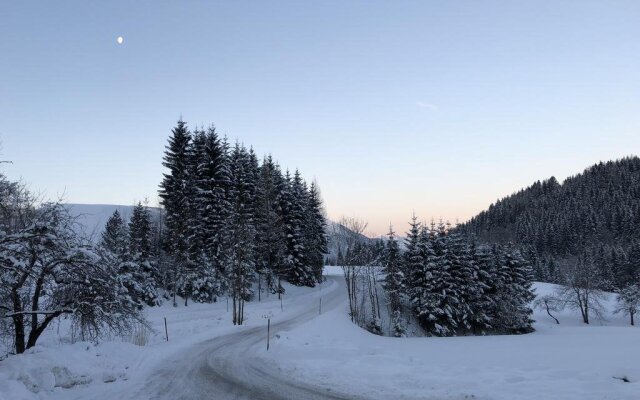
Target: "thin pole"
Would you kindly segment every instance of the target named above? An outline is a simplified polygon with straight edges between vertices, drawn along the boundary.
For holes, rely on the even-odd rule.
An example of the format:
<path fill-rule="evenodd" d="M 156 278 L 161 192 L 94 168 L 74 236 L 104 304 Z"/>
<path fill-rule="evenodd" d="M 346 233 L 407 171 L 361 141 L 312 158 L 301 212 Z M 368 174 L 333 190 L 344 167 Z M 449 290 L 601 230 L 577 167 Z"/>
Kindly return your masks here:
<path fill-rule="evenodd" d="M 281 310 L 282 312 L 283 310 L 283 301 L 282 297 L 284 296 L 280 296 Z"/>
<path fill-rule="evenodd" d="M 269 350 L 270 342 L 270 318 L 268 319 L 268 323 L 267 340 L 267 351 Z"/>
<path fill-rule="evenodd" d="M 169 340 L 168 335 L 167 322 L 166 317 L 164 317 L 165 332 L 166 338 L 167 343 Z"/>
<path fill-rule="evenodd" d="M 319 284 L 320 288 L 320 292 L 319 309 L 319 315 L 321 314 L 322 310 L 322 276 Z"/>

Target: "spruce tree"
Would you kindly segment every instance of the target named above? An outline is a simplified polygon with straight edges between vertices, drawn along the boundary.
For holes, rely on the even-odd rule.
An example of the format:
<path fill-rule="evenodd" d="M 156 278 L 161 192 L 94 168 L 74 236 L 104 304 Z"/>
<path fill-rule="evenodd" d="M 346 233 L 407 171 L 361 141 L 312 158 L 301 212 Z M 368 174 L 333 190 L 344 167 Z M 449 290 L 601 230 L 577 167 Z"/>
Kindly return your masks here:
<path fill-rule="evenodd" d="M 398 243 L 395 237 L 395 233 L 390 225 L 382 265 L 385 276 L 383 286 L 389 298 L 389 303 L 392 319 L 392 335 L 398 337 L 406 336 L 406 325 L 402 317 L 402 298 L 405 292 L 404 284 L 405 280 L 402 271 L 401 255 Z"/>
<path fill-rule="evenodd" d="M 286 252 L 284 260 L 284 270 L 281 278 L 295 285 L 308 285 L 313 286 L 313 276 L 305 260 L 304 237 L 303 231 L 304 215 L 306 204 L 300 176 L 297 172 L 292 180 L 288 171 L 285 176 L 284 186 L 281 199 L 281 207 L 286 243 Z"/>
<path fill-rule="evenodd" d="M 163 177 L 159 192 L 161 203 L 165 207 L 166 237 L 165 243 L 168 255 L 172 258 L 173 267 L 170 278 L 172 282 L 170 289 L 174 296 L 174 306 L 175 304 L 175 295 L 187 283 L 188 241 L 188 223 L 191 219 L 189 206 L 190 176 L 190 149 L 191 135 L 184 121 L 179 120 L 176 127 L 172 130 L 172 134 L 166 147 L 162 165 L 169 170 Z"/>
<path fill-rule="evenodd" d="M 229 194 L 231 205 L 229 221 L 226 231 L 226 241 L 228 248 L 228 269 L 227 273 L 233 304 L 233 324 L 242 325 L 244 318 L 244 302 L 250 300 L 253 294 L 252 287 L 255 271 L 255 239 L 256 235 L 254 222 L 255 182 L 251 173 L 250 158 L 245 148 L 236 143 L 231 155 L 231 185 Z"/>
<path fill-rule="evenodd" d="M 284 187 L 284 179 L 278 166 L 273 160 L 271 156 L 266 156 L 260 168 L 256 202 L 257 262 L 257 271 L 259 275 L 259 286 L 260 291 L 263 277 L 268 290 L 278 292 L 278 277 L 284 275 L 286 249 L 287 244 L 286 240 L 282 207 L 282 199 Z"/>
<path fill-rule="evenodd" d="M 141 301 L 149 305 L 156 305 L 159 301 L 157 291 L 157 285 L 155 281 L 156 271 L 155 261 L 151 258 L 151 250 L 152 232 L 151 217 L 149 209 L 139 201 L 138 204 L 134 207 L 131 219 L 129 223 L 129 246 L 130 260 L 137 285 L 139 293 L 137 295 Z"/>
<path fill-rule="evenodd" d="M 305 246 L 306 260 L 310 267 L 314 279 L 318 282 L 322 281 L 322 276 L 324 264 L 324 256 L 328 251 L 328 246 L 326 234 L 326 222 L 322 206 L 322 201 L 316 183 L 313 181 L 307 194 L 307 202 L 306 222 L 304 227 L 305 235 Z"/>
<path fill-rule="evenodd" d="M 118 210 L 115 210 L 114 212 L 107 222 L 101 236 L 101 245 L 106 249 L 116 255 L 124 257 L 127 252 L 127 228 L 124 220 Z"/>
<path fill-rule="evenodd" d="M 433 227 L 429 237 L 430 248 L 425 262 L 427 266 L 426 283 L 424 287 L 424 304 L 421 313 L 423 325 L 429 335 L 442 336 L 452 336 L 458 331 L 458 318 L 459 295 L 455 280 L 452 276 L 452 258 L 450 254 L 450 244 L 447 229 L 441 221 L 435 230 Z"/>

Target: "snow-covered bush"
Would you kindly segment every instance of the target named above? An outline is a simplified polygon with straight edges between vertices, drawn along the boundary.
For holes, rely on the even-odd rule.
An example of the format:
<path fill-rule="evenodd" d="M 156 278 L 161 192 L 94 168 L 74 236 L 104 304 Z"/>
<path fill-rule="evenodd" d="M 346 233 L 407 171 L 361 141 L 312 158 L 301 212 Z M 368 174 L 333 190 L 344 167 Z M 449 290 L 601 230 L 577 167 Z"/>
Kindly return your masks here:
<path fill-rule="evenodd" d="M 130 330 L 133 322 L 144 322 L 135 302 L 131 298 L 107 259 L 106 255 L 88 239 L 79 235 L 74 225 L 75 221 L 60 203 L 46 203 L 37 205 L 32 195 L 24 188 L 14 185 L 8 190 L 0 190 L 0 202 L 3 206 L 0 213 L 0 318 L 9 322 L 9 329 L 13 338 L 16 353 L 21 353 L 35 345 L 39 337 L 52 321 L 63 315 L 70 315 L 83 339 L 94 339 L 105 333 L 122 333 Z M 0 187 L 6 183 L 2 177 Z"/>

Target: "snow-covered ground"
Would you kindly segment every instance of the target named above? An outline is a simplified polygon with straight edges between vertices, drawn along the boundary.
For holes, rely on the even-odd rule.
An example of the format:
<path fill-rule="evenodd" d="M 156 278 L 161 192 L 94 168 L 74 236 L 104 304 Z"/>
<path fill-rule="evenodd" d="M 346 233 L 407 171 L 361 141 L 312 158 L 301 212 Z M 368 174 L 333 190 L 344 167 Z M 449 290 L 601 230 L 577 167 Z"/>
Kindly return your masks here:
<path fill-rule="evenodd" d="M 628 326 L 628 320 L 622 316 L 608 315 L 607 320 L 586 325 L 582 323 L 578 312 L 566 311 L 556 314 L 562 324 L 558 325 L 543 311 L 535 310 L 535 333 L 515 336 L 456 337 L 450 338 L 392 338 L 373 335 L 351 323 L 346 315 L 347 303 L 342 308 L 336 308 L 289 332 L 281 334 L 269 353 L 263 352 L 262 356 L 276 362 L 282 373 L 295 379 L 345 393 L 352 393 L 373 399 L 566 399 L 640 399 L 640 328 Z M 552 293 L 554 285 L 536 283 L 537 295 Z M 632 382 L 626 383 L 613 377 L 626 377 Z M 609 309 L 614 308 L 612 295 Z"/>
<path fill-rule="evenodd" d="M 133 394 L 144 392 L 154 372 L 180 359 L 182 354 L 193 354 L 194 349 L 207 349 L 202 343 L 216 337 L 243 332 L 245 339 L 252 328 L 266 326 L 264 315 L 273 314 L 273 326 L 286 326 L 288 330 L 275 333 L 268 353 L 263 342 L 252 343 L 244 352 L 251 355 L 246 362 L 271 367 L 282 379 L 322 388 L 320 392 L 353 394 L 360 398 L 383 399 L 636 399 L 640 398 L 640 329 L 629 326 L 623 316 L 610 316 L 606 322 L 583 326 L 577 313 L 568 311 L 558 314 L 561 325 L 556 325 L 543 311 L 536 311 L 536 332 L 530 335 L 441 338 L 420 337 L 400 339 L 375 336 L 353 325 L 346 314 L 347 304 L 343 286 L 330 281 L 321 289 L 324 300 L 337 296 L 345 300 L 323 309 L 323 314 L 306 322 L 298 316 L 319 306 L 320 288 L 289 288 L 281 309 L 276 296 L 247 304 L 247 326 L 234 327 L 224 301 L 216 304 L 194 304 L 173 308 L 169 302 L 147 311 L 155 332 L 150 333 L 144 346 L 134 344 L 139 338 L 114 339 L 97 345 L 85 342 L 73 342 L 64 322 L 47 330 L 40 344 L 23 355 L 12 356 L 0 362 L 0 400 L 137 398 Z M 538 295 L 552 291 L 552 285 L 536 284 Z M 164 339 L 164 316 L 168 321 L 169 343 Z M 294 324 L 277 324 L 294 317 L 301 322 Z M 341 275 L 340 269 L 330 268 L 327 273 Z M 613 377 L 626 377 L 632 382 L 626 383 Z"/>
<path fill-rule="evenodd" d="M 282 306 L 276 295 L 262 295 L 262 302 L 249 302 L 245 307 L 245 326 L 233 326 L 231 319 L 231 304 L 228 312 L 226 299 L 214 304 L 204 304 L 190 303 L 186 308 L 181 300 L 175 309 L 168 300 L 162 306 L 146 309 L 147 317 L 154 331 L 149 333 L 146 345 L 138 345 L 141 335 L 93 344 L 88 342 L 73 342 L 72 333 L 63 319 L 59 328 L 57 322 L 44 333 L 37 346 L 20 355 L 11 356 L 0 362 L 0 400 L 63 399 L 111 399 L 137 391 L 143 386 L 148 376 L 161 365 L 163 361 L 188 349 L 196 344 L 212 338 L 246 330 L 252 327 L 264 326 L 266 339 L 266 316 L 271 315 L 273 324 L 287 319 L 309 304 L 319 304 L 320 288 L 303 288 L 286 285 L 286 293 L 283 297 Z M 330 283 L 322 285 L 323 296 L 335 294 L 337 285 Z M 169 340 L 165 339 L 164 320 L 166 316 Z"/>

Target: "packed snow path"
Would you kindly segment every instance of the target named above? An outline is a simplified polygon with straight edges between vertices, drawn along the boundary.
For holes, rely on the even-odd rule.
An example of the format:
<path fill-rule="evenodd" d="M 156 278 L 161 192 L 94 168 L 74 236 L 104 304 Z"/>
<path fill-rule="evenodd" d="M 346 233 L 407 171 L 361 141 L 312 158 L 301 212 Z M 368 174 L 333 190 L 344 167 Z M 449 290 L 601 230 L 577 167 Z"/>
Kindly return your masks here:
<path fill-rule="evenodd" d="M 144 387 L 139 393 L 132 394 L 131 398 L 168 399 L 214 399 L 218 400 L 243 399 L 269 400 L 288 399 L 356 399 L 356 397 L 343 395 L 294 381 L 284 374 L 274 365 L 270 365 L 264 357 L 255 357 L 256 347 L 266 345 L 266 333 L 264 327 L 253 327 L 239 332 L 219 337 L 196 344 L 184 352 L 167 359 L 163 366 L 148 378 Z M 312 319 L 319 314 L 319 304 L 314 297 L 311 302 L 301 296 L 300 300 L 307 303 L 303 309 L 284 321 L 274 323 L 271 328 L 272 336 L 276 335 L 279 331 L 288 330 Z M 322 311 L 326 311 L 345 304 L 346 299 L 344 279 L 339 277 L 330 277 L 332 291 L 323 298 Z"/>

